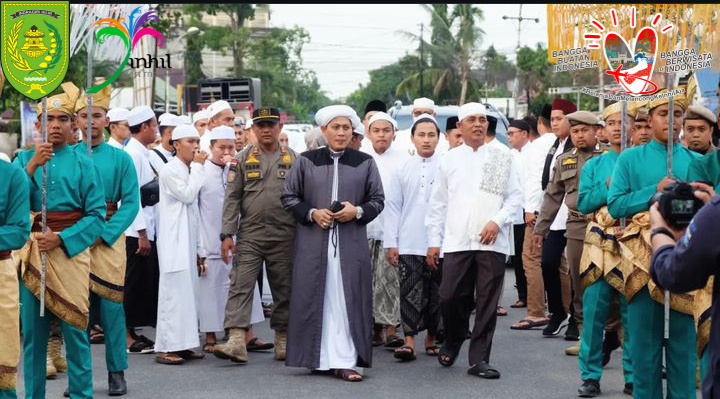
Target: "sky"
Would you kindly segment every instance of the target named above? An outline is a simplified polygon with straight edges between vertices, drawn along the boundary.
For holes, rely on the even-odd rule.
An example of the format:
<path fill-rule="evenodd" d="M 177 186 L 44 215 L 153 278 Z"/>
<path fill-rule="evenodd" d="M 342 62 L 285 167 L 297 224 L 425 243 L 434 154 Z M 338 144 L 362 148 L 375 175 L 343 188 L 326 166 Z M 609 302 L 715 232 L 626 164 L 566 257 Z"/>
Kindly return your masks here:
<path fill-rule="evenodd" d="M 370 80 L 368 71 L 393 63 L 408 52 L 413 52 L 419 44 L 400 32 L 404 31 L 419 34 L 421 22 L 425 25 L 424 36 L 427 41 L 430 36 L 430 14 L 417 4 L 272 4 L 270 26 L 290 28 L 296 25 L 305 28 L 310 36 L 310 42 L 303 47 L 303 64 L 305 68 L 315 71 L 322 88 L 333 99 L 345 97 Z M 476 5 L 483 9 L 485 17 L 481 27 L 486 32 L 480 48 L 485 49 L 492 44 L 500 52 L 513 59 L 518 39 L 516 20 L 502 20 L 503 15 L 518 17 L 520 4 L 491 4 L 487 5 Z M 538 42 L 547 44 L 547 29 L 546 4 L 523 4 L 522 17 L 540 18 L 539 24 L 532 20 L 523 20 L 520 45 L 534 46 Z"/>

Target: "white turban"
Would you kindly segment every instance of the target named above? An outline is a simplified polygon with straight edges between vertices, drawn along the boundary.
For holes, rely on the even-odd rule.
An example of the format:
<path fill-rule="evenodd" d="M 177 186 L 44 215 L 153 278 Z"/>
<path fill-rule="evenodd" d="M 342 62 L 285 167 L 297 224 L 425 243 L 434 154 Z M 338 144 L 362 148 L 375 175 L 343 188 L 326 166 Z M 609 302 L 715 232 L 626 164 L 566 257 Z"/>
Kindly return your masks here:
<path fill-rule="evenodd" d="M 423 97 L 421 98 L 415 99 L 413 102 L 413 109 L 420 108 L 426 108 L 435 111 L 435 104 L 433 100 Z"/>
<path fill-rule="evenodd" d="M 368 123 L 368 128 L 369 130 L 372 125 L 372 124 L 380 120 L 383 120 L 388 122 L 392 125 L 395 132 L 398 128 L 397 123 L 391 116 L 384 112 L 376 112 L 370 119 Z"/>
<path fill-rule="evenodd" d="M 172 136 L 172 140 L 178 140 L 184 138 L 199 138 L 200 134 L 194 126 L 190 125 L 180 125 L 173 130 Z"/>
<path fill-rule="evenodd" d="M 193 114 L 192 122 L 193 124 L 200 120 L 209 118 L 208 113 L 206 110 L 202 110 Z"/>
<path fill-rule="evenodd" d="M 233 128 L 226 126 L 222 125 L 214 128 L 208 132 L 209 138 L 211 140 L 222 140 L 226 139 L 235 140 L 235 132 Z"/>
<path fill-rule="evenodd" d="M 334 118 L 341 117 L 347 117 L 351 123 L 354 130 L 362 123 L 354 110 L 350 107 L 346 105 L 331 105 L 318 110 L 315 116 L 315 120 L 318 126 L 327 126 Z"/>
<path fill-rule="evenodd" d="M 129 126 L 134 126 L 139 125 L 155 117 L 154 111 L 148 106 L 139 106 L 132 109 L 127 117 L 127 119 Z"/>
<path fill-rule="evenodd" d="M 107 112 L 107 115 L 109 119 L 109 122 L 112 122 L 127 121 L 130 111 L 124 108 L 113 108 Z"/>
<path fill-rule="evenodd" d="M 459 108 L 458 113 L 458 120 L 461 121 L 465 118 L 472 115 L 479 115 L 486 116 L 486 109 L 484 105 L 476 102 L 471 102 L 463 105 Z"/>

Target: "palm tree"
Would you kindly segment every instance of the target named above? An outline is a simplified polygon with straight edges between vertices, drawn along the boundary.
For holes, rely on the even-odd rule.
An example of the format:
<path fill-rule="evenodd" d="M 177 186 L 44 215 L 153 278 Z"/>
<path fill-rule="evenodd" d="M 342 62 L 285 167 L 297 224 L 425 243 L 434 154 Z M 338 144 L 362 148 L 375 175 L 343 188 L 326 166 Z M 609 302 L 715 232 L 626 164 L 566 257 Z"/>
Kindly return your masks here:
<path fill-rule="evenodd" d="M 459 87 L 460 91 L 459 104 L 464 104 L 469 89 L 474 89 L 480 86 L 475 78 L 471 76 L 472 61 L 481 41 L 484 32 L 475 23 L 483 20 L 483 11 L 471 4 L 456 4 L 448 17 L 446 4 L 427 5 L 423 3 L 422 7 L 432 15 L 432 43 L 421 41 L 431 56 L 431 67 L 426 70 L 423 77 L 428 77 L 433 85 L 433 96 L 440 97 L 441 92 Z M 397 95 L 407 94 L 412 90 L 419 87 L 420 72 L 410 75 L 399 84 L 396 90 Z M 417 35 L 407 32 L 400 32 L 411 39 L 422 40 Z"/>

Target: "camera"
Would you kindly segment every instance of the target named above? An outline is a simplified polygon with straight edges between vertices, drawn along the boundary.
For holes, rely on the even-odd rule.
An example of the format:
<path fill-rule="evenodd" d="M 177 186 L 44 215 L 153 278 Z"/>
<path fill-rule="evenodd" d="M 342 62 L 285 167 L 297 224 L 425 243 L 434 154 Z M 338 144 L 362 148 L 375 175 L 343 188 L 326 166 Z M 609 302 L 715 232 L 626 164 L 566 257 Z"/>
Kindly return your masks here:
<path fill-rule="evenodd" d="M 675 228 L 683 228 L 688 226 L 693 217 L 703 206 L 703 202 L 698 199 L 694 196 L 694 188 L 685 182 L 678 181 L 665 186 L 662 192 L 655 193 L 649 200 L 649 207 L 658 202 L 658 208 L 660 213 L 669 226 Z"/>

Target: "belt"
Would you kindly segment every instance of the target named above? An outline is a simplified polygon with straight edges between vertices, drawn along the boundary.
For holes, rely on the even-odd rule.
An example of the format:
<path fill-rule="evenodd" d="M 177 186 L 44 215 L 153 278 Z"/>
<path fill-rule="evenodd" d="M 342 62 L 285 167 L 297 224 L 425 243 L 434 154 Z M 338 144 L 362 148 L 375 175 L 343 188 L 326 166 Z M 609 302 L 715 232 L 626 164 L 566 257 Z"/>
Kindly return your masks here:
<path fill-rule="evenodd" d="M 9 251 L 0 251 L 0 261 L 2 261 L 6 260 L 11 259 L 11 252 Z"/>
<path fill-rule="evenodd" d="M 568 209 L 568 214 L 573 217 L 578 219 L 582 219 L 583 221 L 587 221 L 588 219 L 585 214 L 583 214 L 579 212 Z"/>
<path fill-rule="evenodd" d="M 57 212 L 47 212 L 47 226 L 54 232 L 60 232 L 67 228 L 72 226 L 85 216 L 82 211 L 59 211 Z M 40 213 L 35 215 L 31 231 L 34 232 L 42 232 L 42 217 Z"/>
<path fill-rule="evenodd" d="M 108 201 L 106 203 L 106 219 L 104 220 L 108 221 L 118 210 L 118 206 L 117 203 Z"/>

